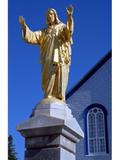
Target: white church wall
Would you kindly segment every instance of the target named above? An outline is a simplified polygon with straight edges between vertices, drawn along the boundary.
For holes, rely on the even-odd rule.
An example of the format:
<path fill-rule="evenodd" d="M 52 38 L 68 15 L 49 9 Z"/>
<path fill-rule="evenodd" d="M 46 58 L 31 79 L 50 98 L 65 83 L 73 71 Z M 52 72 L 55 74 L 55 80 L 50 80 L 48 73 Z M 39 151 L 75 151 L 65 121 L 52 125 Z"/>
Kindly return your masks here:
<path fill-rule="evenodd" d="M 106 109 L 108 114 L 107 115 L 107 119 L 108 135 L 108 139 L 109 145 L 108 147 L 109 153 L 102 155 L 93 156 L 85 155 L 85 147 L 84 140 L 81 140 L 77 147 L 77 160 L 111 160 L 111 154 L 110 156 L 111 150 L 111 59 L 109 59 L 106 63 L 93 74 L 84 84 L 67 99 L 67 103 L 70 104 L 70 108 L 72 109 L 74 117 L 77 119 L 80 125 L 84 132 L 84 122 L 83 113 L 86 108 L 90 105 L 96 103 L 103 105 Z"/>

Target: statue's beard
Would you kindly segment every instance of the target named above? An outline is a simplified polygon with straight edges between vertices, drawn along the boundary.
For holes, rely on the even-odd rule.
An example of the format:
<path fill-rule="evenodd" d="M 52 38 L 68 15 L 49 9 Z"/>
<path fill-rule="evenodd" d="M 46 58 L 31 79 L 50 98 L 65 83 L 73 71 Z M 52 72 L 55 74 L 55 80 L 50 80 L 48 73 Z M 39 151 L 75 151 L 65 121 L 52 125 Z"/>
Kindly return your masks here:
<path fill-rule="evenodd" d="M 55 24 L 55 20 L 52 21 L 52 20 L 47 21 L 50 22 L 48 24 L 50 25 L 54 25 Z"/>

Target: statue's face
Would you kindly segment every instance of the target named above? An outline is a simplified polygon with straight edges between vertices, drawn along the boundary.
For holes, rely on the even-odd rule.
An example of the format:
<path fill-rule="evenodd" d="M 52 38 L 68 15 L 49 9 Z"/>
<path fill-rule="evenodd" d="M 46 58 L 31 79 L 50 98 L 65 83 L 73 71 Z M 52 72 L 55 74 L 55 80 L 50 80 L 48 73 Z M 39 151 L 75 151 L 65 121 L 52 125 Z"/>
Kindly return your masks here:
<path fill-rule="evenodd" d="M 48 13 L 47 17 L 49 22 L 52 24 L 54 24 L 55 20 L 55 16 L 53 11 L 51 9 Z"/>

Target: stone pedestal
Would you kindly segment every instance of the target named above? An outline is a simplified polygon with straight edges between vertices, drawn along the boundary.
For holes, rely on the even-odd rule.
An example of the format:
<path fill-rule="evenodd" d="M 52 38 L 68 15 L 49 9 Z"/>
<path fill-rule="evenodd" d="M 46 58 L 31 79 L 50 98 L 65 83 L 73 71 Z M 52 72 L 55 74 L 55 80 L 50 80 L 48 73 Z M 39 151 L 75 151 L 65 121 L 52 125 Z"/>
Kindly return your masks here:
<path fill-rule="evenodd" d="M 79 142 L 80 139 L 84 137 L 84 135 L 78 123 L 74 117 L 72 116 L 71 111 L 65 103 L 55 99 L 44 99 L 41 103 L 37 104 L 30 118 L 24 122 L 17 126 L 17 130 L 21 133 L 24 138 L 25 136 L 25 145 L 26 149 L 25 154 L 25 160 L 75 160 L 76 147 L 76 143 Z"/>

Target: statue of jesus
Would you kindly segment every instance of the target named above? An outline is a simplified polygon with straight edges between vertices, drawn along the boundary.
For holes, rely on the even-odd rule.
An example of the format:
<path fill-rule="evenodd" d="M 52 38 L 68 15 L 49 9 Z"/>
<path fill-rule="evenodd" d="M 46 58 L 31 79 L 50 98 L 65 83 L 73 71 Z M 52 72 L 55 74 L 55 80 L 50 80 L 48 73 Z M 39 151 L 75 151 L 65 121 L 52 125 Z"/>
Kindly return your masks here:
<path fill-rule="evenodd" d="M 30 30 L 22 16 L 19 17 L 19 21 L 22 27 L 23 39 L 28 43 L 32 44 L 36 44 L 40 46 L 40 62 L 42 65 L 42 88 L 44 92 L 44 97 L 47 98 L 51 98 L 53 97 L 63 101 L 65 100 L 65 94 L 67 86 L 68 81 L 69 69 L 71 61 L 71 46 L 72 42 L 73 26 L 73 20 L 72 16 L 73 12 L 73 8 L 71 5 L 65 10 L 67 10 L 67 14 L 68 16 L 67 20 L 67 24 L 62 23 L 59 19 L 56 10 L 51 8 L 47 10 L 46 19 L 46 28 L 42 30 L 39 30 L 34 32 Z"/>

